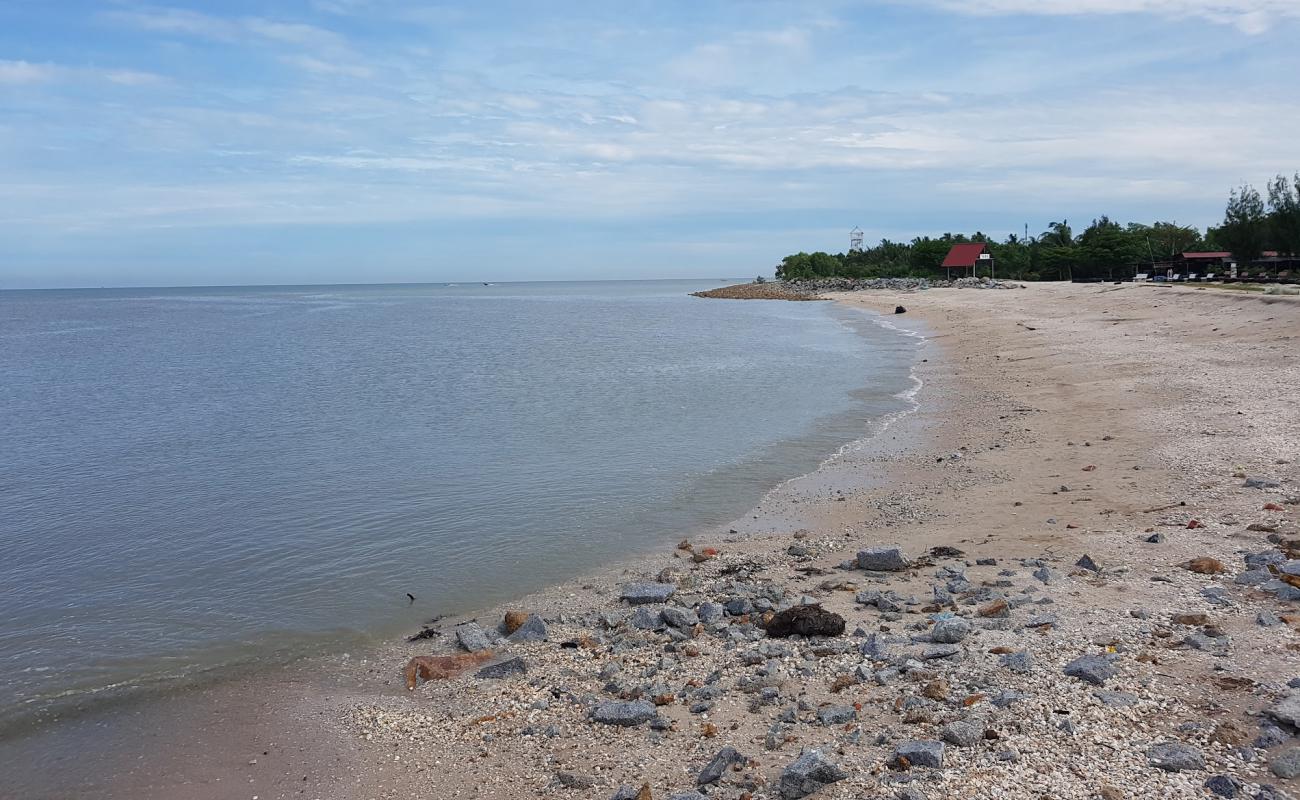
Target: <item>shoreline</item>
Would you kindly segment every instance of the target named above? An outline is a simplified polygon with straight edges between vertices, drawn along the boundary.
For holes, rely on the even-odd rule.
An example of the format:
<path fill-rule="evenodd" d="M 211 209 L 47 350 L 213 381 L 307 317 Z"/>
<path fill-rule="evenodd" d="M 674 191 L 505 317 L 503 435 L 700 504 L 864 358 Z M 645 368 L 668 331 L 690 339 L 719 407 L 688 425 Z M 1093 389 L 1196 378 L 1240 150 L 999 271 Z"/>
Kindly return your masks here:
<path fill-rule="evenodd" d="M 839 302 L 890 310 L 900 297 L 931 331 L 918 372 L 917 407 L 845 463 L 857 487 L 808 475 L 790 480 L 744 519 L 774 532 L 705 533 L 695 544 L 715 546 L 722 555 L 697 565 L 676 551 L 639 557 L 509 604 L 545 618 L 551 642 L 511 644 L 503 657 L 522 656 L 528 674 L 508 679 L 453 678 L 406 693 L 398 670 L 412 653 L 454 652 L 453 618 L 435 643 L 392 643 L 371 654 L 325 659 L 319 675 L 283 675 L 273 690 L 250 703 L 247 684 L 208 692 L 180 722 L 215 724 L 207 737 L 161 741 L 146 765 L 85 796 L 288 797 L 532 797 L 551 788 L 579 798 L 608 798 L 618 786 L 651 783 L 655 798 L 695 789 L 696 772 L 726 744 L 748 756 L 709 795 L 775 797 L 780 776 L 804 747 L 817 747 L 847 774 L 816 797 L 853 797 L 917 787 L 932 796 L 1095 797 L 1105 787 L 1129 796 L 1201 797 L 1203 781 L 1215 774 L 1295 792 L 1294 779 L 1270 775 L 1268 763 L 1295 741 L 1240 758 L 1259 730 L 1252 717 L 1281 698 L 1295 663 L 1292 627 L 1254 625 L 1255 613 L 1294 611 L 1294 604 L 1231 580 L 1245 570 L 1240 553 L 1270 548 L 1264 532 L 1242 530 L 1253 523 L 1293 534 L 1297 419 L 1285 403 L 1300 384 L 1296 366 L 1279 361 L 1293 351 L 1300 320 L 1296 304 L 1214 293 L 1176 298 L 1084 285 L 989 293 L 957 290 L 839 296 Z M 673 606 L 692 610 L 734 596 L 778 606 L 807 594 L 849 621 L 845 635 L 822 643 L 768 639 L 734 615 L 690 631 L 605 624 L 602 614 L 634 612 L 618 600 L 619 584 L 659 577 L 665 567 L 676 571 Z M 924 611 L 937 568 L 964 572 L 973 588 L 1015 600 L 1005 616 L 980 616 L 981 604 L 951 600 L 951 611 L 972 629 L 952 653 L 902 669 L 863 653 L 855 628 L 878 634 L 899 652 L 921 652 L 934 612 Z M 906 740 L 938 741 L 957 722 L 997 734 L 975 745 L 948 744 L 941 769 L 890 770 L 894 749 Z M 915 559 L 935 546 L 961 548 L 965 557 L 931 556 L 932 566 L 892 574 L 840 568 L 863 546 L 895 543 Z M 588 720 L 593 703 L 670 689 L 656 713 L 667 725 L 616 728 Z M 1114 659 L 1116 675 L 1104 682 L 1116 705 L 1096 700 L 1095 687 L 1060 672 L 1066 662 L 1082 654 Z M 1145 754 L 1158 737 L 1197 749 L 1205 767 L 1182 772 L 1153 768 Z M 1217 558 L 1230 569 L 1226 578 L 1190 573 L 1176 564 L 1202 555 Z M 1030 653 L 1036 665 L 1026 674 L 1009 673 L 991 648 Z M 1170 612 L 1203 613 L 1226 637 L 1170 621 Z M 1278 489 L 1243 489 L 1235 471 L 1280 481 Z M 1232 331 L 1234 338 L 1199 336 L 1210 318 Z M 1142 542 L 1145 528 L 1168 534 L 1161 545 Z M 557 643 L 583 637 L 597 646 L 563 649 Z M 1098 572 L 1073 566 L 1083 554 L 1100 564 Z M 1023 694 L 1002 708 L 995 690 Z M 1246 385 L 1267 375 L 1265 390 Z M 1283 510 L 1260 512 L 1266 499 Z"/>

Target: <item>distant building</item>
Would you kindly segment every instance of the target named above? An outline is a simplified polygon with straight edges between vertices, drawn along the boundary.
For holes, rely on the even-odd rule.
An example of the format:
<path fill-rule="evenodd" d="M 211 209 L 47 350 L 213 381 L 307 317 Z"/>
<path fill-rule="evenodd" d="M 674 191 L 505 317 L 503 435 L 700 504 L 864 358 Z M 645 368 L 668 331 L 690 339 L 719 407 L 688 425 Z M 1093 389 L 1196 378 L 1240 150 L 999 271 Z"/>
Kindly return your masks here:
<path fill-rule="evenodd" d="M 962 243 L 953 245 L 943 262 L 941 267 L 947 271 L 947 278 L 952 279 L 952 269 L 969 270 L 973 276 L 975 266 L 982 261 L 989 262 L 991 257 L 987 250 L 986 243 Z"/>

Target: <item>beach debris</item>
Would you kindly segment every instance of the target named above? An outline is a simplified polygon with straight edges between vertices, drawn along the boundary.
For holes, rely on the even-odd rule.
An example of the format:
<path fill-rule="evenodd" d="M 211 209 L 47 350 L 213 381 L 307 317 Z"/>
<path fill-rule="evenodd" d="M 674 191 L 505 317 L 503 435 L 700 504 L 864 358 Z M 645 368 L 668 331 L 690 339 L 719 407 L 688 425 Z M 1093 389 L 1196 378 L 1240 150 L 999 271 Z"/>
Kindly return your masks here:
<path fill-rule="evenodd" d="M 413 605 L 416 599 L 414 595 L 408 592 L 405 594 L 408 598 L 408 605 Z"/>
<path fill-rule="evenodd" d="M 476 653 L 445 656 L 418 656 L 411 658 L 404 670 L 408 690 L 414 690 L 420 680 L 427 681 L 442 680 L 454 677 L 471 668 L 487 661 L 496 655 L 491 651 L 481 651 Z"/>
<path fill-rule="evenodd" d="M 894 546 L 879 546 L 860 551 L 857 555 L 857 563 L 860 569 L 871 571 L 900 571 L 908 569 L 912 564 L 901 548 Z"/>
<path fill-rule="evenodd" d="M 1202 556 L 1183 562 L 1180 566 L 1189 571 L 1200 574 L 1221 574 L 1227 572 L 1226 566 L 1221 562 L 1211 557 Z"/>
<path fill-rule="evenodd" d="M 676 592 L 677 588 L 674 584 L 658 582 L 628 584 L 623 587 L 620 597 L 630 605 L 639 605 L 666 602 Z"/>
<path fill-rule="evenodd" d="M 775 614 L 765 625 L 767 636 L 774 638 L 782 638 L 794 635 L 809 636 L 838 636 L 844 633 L 845 621 L 843 617 L 833 612 L 827 611 L 818 604 L 797 605 Z"/>
<path fill-rule="evenodd" d="M 797 800 L 815 792 L 827 785 L 846 779 L 849 775 L 837 765 L 824 757 L 819 750 L 807 750 L 793 762 L 784 768 L 778 782 L 778 790 L 783 800 Z"/>

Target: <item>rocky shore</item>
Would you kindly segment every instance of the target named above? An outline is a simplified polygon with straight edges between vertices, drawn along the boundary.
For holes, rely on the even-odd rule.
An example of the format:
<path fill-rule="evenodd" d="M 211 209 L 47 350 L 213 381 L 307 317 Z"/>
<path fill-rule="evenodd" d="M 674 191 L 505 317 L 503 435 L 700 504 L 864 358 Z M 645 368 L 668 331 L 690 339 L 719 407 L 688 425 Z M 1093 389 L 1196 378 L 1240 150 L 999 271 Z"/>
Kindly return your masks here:
<path fill-rule="evenodd" d="M 723 299 L 768 299 L 801 301 L 826 299 L 825 294 L 836 292 L 875 291 L 909 292 L 937 288 L 962 288 L 995 289 L 1023 288 L 1021 284 L 984 278 L 963 278 L 933 281 L 923 278 L 879 278 L 869 279 L 829 278 L 803 281 L 772 281 L 757 283 L 740 284 L 692 293 L 696 297 Z"/>
<path fill-rule="evenodd" d="M 889 313 L 901 302 L 928 337 L 918 353 L 919 410 L 812 475 L 787 483 L 734 525 L 471 617 L 431 621 L 420 637 L 364 654 L 342 654 L 276 682 L 234 686 L 213 697 L 200 734 L 174 730 L 108 794 L 115 797 L 571 798 L 575 800 L 955 798 L 1296 798 L 1300 769 L 1300 580 L 1300 473 L 1297 469 L 1300 307 L 1290 298 L 1159 292 L 1141 286 L 1033 285 L 1018 292 L 858 291 L 832 299 Z"/>

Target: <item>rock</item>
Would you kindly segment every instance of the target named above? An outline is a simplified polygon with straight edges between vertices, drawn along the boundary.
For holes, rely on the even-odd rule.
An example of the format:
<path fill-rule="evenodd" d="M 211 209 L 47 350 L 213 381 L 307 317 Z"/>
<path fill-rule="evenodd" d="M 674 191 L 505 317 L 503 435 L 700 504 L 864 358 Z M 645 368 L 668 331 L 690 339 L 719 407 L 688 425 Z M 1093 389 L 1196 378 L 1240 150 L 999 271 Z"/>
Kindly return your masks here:
<path fill-rule="evenodd" d="M 970 623 L 960 618 L 942 619 L 935 625 L 931 632 L 931 641 L 938 643 L 954 644 L 962 641 L 971 631 Z"/>
<path fill-rule="evenodd" d="M 1032 654 L 1028 651 L 1020 651 L 1005 654 L 1000 657 L 1000 663 L 1012 672 L 1019 674 L 1027 674 L 1032 671 L 1034 664 Z"/>
<path fill-rule="evenodd" d="M 1074 565 L 1083 569 L 1095 572 L 1101 572 L 1101 568 L 1089 555 L 1085 554 Z"/>
<path fill-rule="evenodd" d="M 959 747 L 973 747 L 982 739 L 982 729 L 969 723 L 958 721 L 945 725 L 941 731 L 941 738 L 946 742 Z"/>
<path fill-rule="evenodd" d="M 622 785 L 610 798 L 610 800 L 652 800 L 649 784 L 643 784 L 640 789 L 627 785 Z"/>
<path fill-rule="evenodd" d="M 490 679 L 498 679 L 527 674 L 527 664 L 521 657 L 515 657 L 505 661 L 485 666 L 474 675 L 479 678 Z"/>
<path fill-rule="evenodd" d="M 478 623 L 470 622 L 455 626 L 455 633 L 458 643 L 467 651 L 473 653 L 492 648 L 492 642 L 487 632 Z"/>
<path fill-rule="evenodd" d="M 914 767 L 942 768 L 945 745 L 939 741 L 916 740 L 902 743 L 896 747 L 894 754 L 894 760 L 896 764 Z"/>
<path fill-rule="evenodd" d="M 840 781 L 848 777 L 847 773 L 826 758 L 817 750 L 807 750 L 783 770 L 778 781 L 778 790 L 783 800 L 797 800 L 817 791 L 826 785 Z"/>
<path fill-rule="evenodd" d="M 514 610 L 510 610 L 505 612 L 504 618 L 501 629 L 504 634 L 509 635 L 515 632 L 519 627 L 523 625 L 530 615 L 528 612 Z"/>
<path fill-rule="evenodd" d="M 1050 585 L 1056 582 L 1057 578 L 1057 573 L 1046 566 L 1041 566 L 1031 574 L 1045 585 Z"/>
<path fill-rule="evenodd" d="M 1279 488 L 1281 484 L 1278 480 L 1260 477 L 1248 477 L 1243 484 L 1243 487 L 1247 488 L 1262 489 Z"/>
<path fill-rule="evenodd" d="M 544 621 L 538 615 L 531 614 L 506 637 L 513 642 L 535 642 L 546 641 L 548 637 L 548 632 Z"/>
<path fill-rule="evenodd" d="M 667 800 L 708 800 L 705 796 L 695 791 L 687 790 L 689 791 L 677 792 L 671 795 Z"/>
<path fill-rule="evenodd" d="M 649 721 L 656 716 L 655 706 L 652 702 L 644 700 L 636 701 L 605 701 L 598 704 L 591 712 L 591 720 L 599 723 L 624 727 L 636 726 Z"/>
<path fill-rule="evenodd" d="M 678 606 L 667 606 L 662 610 L 661 615 L 664 622 L 673 627 L 683 630 L 690 629 L 701 621 L 698 616 L 693 610 L 682 608 Z"/>
<path fill-rule="evenodd" d="M 927 796 L 918 789 L 908 787 L 899 791 L 897 795 L 897 800 L 928 800 Z"/>
<path fill-rule="evenodd" d="M 698 609 L 697 614 L 701 622 L 708 624 L 721 620 L 724 616 L 725 610 L 721 605 L 711 602 L 707 602 L 700 605 Z"/>
<path fill-rule="evenodd" d="M 655 630 L 661 628 L 664 624 L 662 616 L 659 611 L 648 606 L 639 606 L 632 615 L 628 623 L 634 627 L 641 630 Z"/>
<path fill-rule="evenodd" d="M 1166 741 L 1152 745 L 1146 752 L 1147 759 L 1150 765 L 1166 771 L 1175 772 L 1195 770 L 1200 770 L 1206 768 L 1204 758 L 1199 750 L 1183 743 Z"/>
<path fill-rule="evenodd" d="M 725 773 L 732 765 L 745 763 L 749 760 L 733 747 L 729 745 L 722 748 L 704 768 L 697 777 L 697 785 L 705 785 L 715 783 L 720 780 Z"/>
<path fill-rule="evenodd" d="M 895 309 L 893 313 L 897 315 L 906 313 L 906 309 L 904 306 L 898 305 Z"/>
<path fill-rule="evenodd" d="M 561 771 L 556 774 L 556 778 L 558 782 L 563 788 L 576 789 L 588 789 L 594 787 L 596 783 L 595 779 L 590 776 L 572 772 L 565 771 Z"/>
<path fill-rule="evenodd" d="M 669 583 L 636 583 L 623 587 L 620 597 L 631 605 L 639 605 L 666 602 L 676 591 L 677 587 Z"/>
<path fill-rule="evenodd" d="M 819 709 L 816 714 L 819 724 L 826 726 L 842 725 L 854 720 L 857 718 L 857 712 L 853 705 L 845 705 L 843 706 L 835 706 Z"/>
<path fill-rule="evenodd" d="M 1139 701 L 1136 696 L 1130 693 L 1106 690 L 1093 691 L 1093 696 L 1099 700 L 1105 706 L 1114 708 L 1127 707 L 1135 704 Z"/>
<path fill-rule="evenodd" d="M 1292 747 L 1273 757 L 1269 762 L 1269 768 L 1278 778 L 1289 779 L 1300 776 L 1300 747 Z"/>
<path fill-rule="evenodd" d="M 1098 686 L 1104 685 L 1105 681 L 1117 674 L 1117 670 L 1105 657 L 1093 655 L 1086 655 L 1075 659 L 1067 664 L 1063 670 L 1065 675 L 1078 678 L 1088 683 Z"/>
<path fill-rule="evenodd" d="M 938 644 L 924 648 L 921 654 L 921 658 L 926 661 L 947 658 L 961 654 L 962 649 L 959 645 L 943 644 Z"/>
<path fill-rule="evenodd" d="M 1176 625 L 1197 626 L 1208 625 L 1210 621 L 1208 615 L 1201 613 L 1185 613 L 1181 614 L 1176 614 L 1171 617 L 1171 621 Z"/>
<path fill-rule="evenodd" d="M 1198 574 L 1221 574 L 1227 571 L 1226 566 L 1221 562 L 1216 559 L 1209 557 L 1199 557 L 1182 563 L 1181 566 L 1185 569 Z"/>
<path fill-rule="evenodd" d="M 1243 791 L 1243 785 L 1241 781 L 1233 776 L 1227 775 L 1215 775 L 1205 781 L 1204 787 L 1214 795 L 1227 798 L 1235 798 Z"/>
<path fill-rule="evenodd" d="M 1300 729 L 1300 691 L 1292 691 L 1281 701 L 1266 712 L 1269 717 L 1292 728 Z"/>
<path fill-rule="evenodd" d="M 845 619 L 839 615 L 825 610 L 818 604 L 794 606 L 778 613 L 766 624 L 767 636 L 775 638 L 784 638 L 792 635 L 813 636 L 841 636 L 845 629 Z"/>
<path fill-rule="evenodd" d="M 1010 604 L 1004 599 L 997 599 L 977 608 L 977 614 L 982 617 L 989 618 L 1004 618 L 1009 617 L 1010 611 Z"/>
<path fill-rule="evenodd" d="M 1144 541 L 1147 543 L 1154 543 L 1158 544 L 1166 542 L 1166 537 L 1164 533 L 1157 532 L 1150 535 Z"/>
<path fill-rule="evenodd" d="M 895 546 L 881 546 L 867 549 L 859 552 L 857 556 L 858 566 L 862 569 L 870 571 L 899 571 L 907 569 L 911 562 L 900 548 Z"/>

